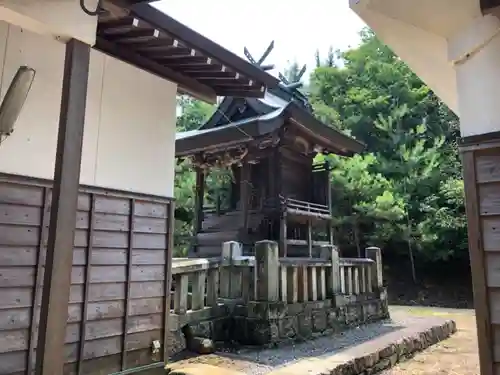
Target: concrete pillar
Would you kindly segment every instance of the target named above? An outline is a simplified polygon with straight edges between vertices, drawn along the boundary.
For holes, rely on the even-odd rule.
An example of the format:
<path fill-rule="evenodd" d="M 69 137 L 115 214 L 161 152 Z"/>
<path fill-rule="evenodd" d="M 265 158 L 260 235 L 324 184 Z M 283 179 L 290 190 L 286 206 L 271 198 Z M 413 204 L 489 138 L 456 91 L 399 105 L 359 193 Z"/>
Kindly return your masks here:
<path fill-rule="evenodd" d="M 222 266 L 220 270 L 220 297 L 226 299 L 230 299 L 235 297 L 235 290 L 242 284 L 239 283 L 240 279 L 234 277 L 234 269 L 233 261 L 234 259 L 242 256 L 242 247 L 241 243 L 234 241 L 223 242 L 222 251 Z"/>
<path fill-rule="evenodd" d="M 382 262 L 381 249 L 377 247 L 369 247 L 365 249 L 366 257 L 374 261 L 374 263 L 370 274 L 372 279 L 370 284 L 377 290 L 383 287 L 383 271 Z"/>
<path fill-rule="evenodd" d="M 280 269 L 279 260 L 278 246 L 277 242 L 265 240 L 266 241 L 260 241 L 255 244 L 255 258 L 256 264 L 255 264 L 257 275 L 257 301 L 275 302 L 279 300 L 279 267 Z"/>

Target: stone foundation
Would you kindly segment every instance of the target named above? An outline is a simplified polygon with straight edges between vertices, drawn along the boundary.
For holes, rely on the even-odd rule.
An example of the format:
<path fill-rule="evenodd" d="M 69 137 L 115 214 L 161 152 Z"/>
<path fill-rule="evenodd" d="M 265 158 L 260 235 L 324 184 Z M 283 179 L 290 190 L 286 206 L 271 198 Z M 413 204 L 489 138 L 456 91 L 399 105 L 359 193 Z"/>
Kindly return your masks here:
<path fill-rule="evenodd" d="M 308 340 L 318 336 L 331 334 L 374 321 L 389 318 L 386 294 L 384 290 L 381 298 L 374 294 L 361 296 L 338 297 L 334 300 L 330 300 L 289 304 L 281 302 L 250 302 L 244 306 L 236 306 L 233 312 L 234 328 L 234 335 L 240 343 L 247 345 L 260 345 L 277 344 L 300 340 Z"/>
<path fill-rule="evenodd" d="M 226 310 L 229 314 L 209 320 L 198 322 L 185 322 L 191 325 L 194 335 L 209 338 L 216 342 L 237 343 L 244 345 L 250 345 L 267 346 L 312 339 L 319 336 L 333 334 L 347 329 L 378 320 L 389 318 L 386 289 L 376 293 L 354 296 L 338 296 L 334 299 L 322 301 L 289 304 L 282 302 L 249 302 L 245 305 L 238 305 Z M 185 340 L 179 328 L 171 333 L 171 355 L 185 349 Z"/>

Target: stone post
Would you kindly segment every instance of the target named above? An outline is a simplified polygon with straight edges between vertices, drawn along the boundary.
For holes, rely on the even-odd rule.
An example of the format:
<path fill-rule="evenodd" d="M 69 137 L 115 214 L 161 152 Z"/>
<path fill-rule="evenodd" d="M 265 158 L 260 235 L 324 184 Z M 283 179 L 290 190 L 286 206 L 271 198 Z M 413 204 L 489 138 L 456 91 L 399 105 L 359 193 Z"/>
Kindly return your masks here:
<path fill-rule="evenodd" d="M 239 242 L 233 241 L 223 242 L 222 251 L 222 258 L 221 260 L 222 266 L 220 270 L 220 298 L 229 299 L 234 298 L 235 294 L 235 289 L 238 288 L 238 280 L 233 277 L 234 272 L 233 271 L 233 260 L 238 257 L 242 257 L 242 246 Z"/>
<path fill-rule="evenodd" d="M 328 279 L 327 296 L 332 299 L 336 306 L 343 305 L 344 298 L 341 294 L 340 267 L 340 259 L 338 249 L 335 245 L 326 245 L 321 248 L 321 258 L 331 261 L 331 267 L 328 273 Z"/>
<path fill-rule="evenodd" d="M 375 290 L 380 290 L 383 286 L 383 275 L 382 262 L 381 249 L 377 247 L 368 247 L 366 250 L 366 257 L 374 261 L 375 262 L 372 268 L 371 275 L 371 284 Z"/>
<path fill-rule="evenodd" d="M 255 244 L 255 267 L 257 275 L 257 294 L 256 292 L 257 301 L 274 302 L 279 301 L 279 252 L 277 242 L 265 240 L 266 241 L 260 241 Z"/>

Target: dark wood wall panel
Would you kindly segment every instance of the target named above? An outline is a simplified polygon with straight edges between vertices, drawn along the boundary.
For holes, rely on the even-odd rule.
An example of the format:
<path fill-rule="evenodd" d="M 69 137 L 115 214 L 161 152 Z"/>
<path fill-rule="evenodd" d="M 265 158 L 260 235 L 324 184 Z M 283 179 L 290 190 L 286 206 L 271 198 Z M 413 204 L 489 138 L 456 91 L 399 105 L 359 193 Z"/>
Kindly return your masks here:
<path fill-rule="evenodd" d="M 281 163 L 280 165 L 282 177 L 282 194 L 287 197 L 295 199 L 310 201 L 310 188 L 312 176 L 311 172 L 312 164 L 312 159 L 304 157 L 304 156 L 298 153 L 296 155 L 291 151 L 284 149 L 281 158 Z"/>
<path fill-rule="evenodd" d="M 170 219 L 172 203 L 169 199 L 87 187 L 82 187 L 79 197 L 73 253 L 73 263 L 66 335 L 66 374 L 109 373 L 163 360 L 163 350 L 153 355 L 151 349 L 153 340 L 164 341 L 166 318 L 166 275 L 168 268 L 168 248 L 170 241 Z M 11 176 L 0 176 L 0 374 L 28 374 L 29 363 L 34 366 L 40 302 L 51 199 L 49 181 L 33 181 Z M 33 305 L 37 307 L 33 315 Z"/>
<path fill-rule="evenodd" d="M 485 147 L 471 147 L 463 151 L 464 177 L 466 189 L 467 209 L 469 232 L 469 241 L 475 300 L 480 351 L 481 373 L 488 374 L 496 373 L 500 366 L 500 147 L 491 144 Z"/>

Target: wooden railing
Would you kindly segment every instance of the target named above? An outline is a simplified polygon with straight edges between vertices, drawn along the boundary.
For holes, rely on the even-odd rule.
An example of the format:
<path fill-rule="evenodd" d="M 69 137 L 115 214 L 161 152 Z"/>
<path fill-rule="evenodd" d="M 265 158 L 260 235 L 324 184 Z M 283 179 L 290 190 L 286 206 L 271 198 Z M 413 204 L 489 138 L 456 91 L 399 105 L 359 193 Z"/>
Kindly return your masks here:
<path fill-rule="evenodd" d="M 276 198 L 267 198 L 263 203 L 263 208 L 270 209 L 284 208 L 291 214 L 304 215 L 315 216 L 323 218 L 330 218 L 331 214 L 328 205 L 310 202 L 286 197 L 280 195 Z"/>
<path fill-rule="evenodd" d="M 295 214 L 308 215 L 324 217 L 330 217 L 331 215 L 329 208 L 327 205 L 320 204 L 288 198 L 280 196 L 281 203 L 286 209 L 288 213 Z"/>
<path fill-rule="evenodd" d="M 320 301 L 346 296 L 370 295 L 382 287 L 382 276 L 381 253 L 379 248 L 366 248 L 367 259 L 340 258 L 337 249 L 331 246 L 324 246 L 320 258 L 279 258 L 277 242 L 263 240 L 255 245 L 255 256 L 242 256 L 242 245 L 233 241 L 224 243 L 220 257 L 207 259 L 174 258 L 172 267 L 173 283 L 173 292 L 170 329 L 175 330 L 187 323 L 210 319 L 224 312 L 219 306 L 254 301 L 283 302 L 290 303 Z"/>

